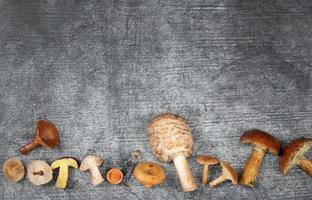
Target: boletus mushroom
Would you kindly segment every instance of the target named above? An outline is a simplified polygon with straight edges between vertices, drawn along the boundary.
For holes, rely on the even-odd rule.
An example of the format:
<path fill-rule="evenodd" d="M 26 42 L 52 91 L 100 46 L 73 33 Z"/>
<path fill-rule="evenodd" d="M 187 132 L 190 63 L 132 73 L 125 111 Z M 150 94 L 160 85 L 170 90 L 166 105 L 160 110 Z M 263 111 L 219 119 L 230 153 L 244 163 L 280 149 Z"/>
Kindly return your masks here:
<path fill-rule="evenodd" d="M 253 152 L 248 159 L 239 182 L 242 185 L 250 187 L 254 187 L 255 185 L 256 178 L 266 152 L 271 153 L 274 155 L 278 155 L 278 154 L 280 150 L 280 144 L 278 140 L 274 137 L 268 133 L 261 130 L 256 129 L 252 129 L 247 131 L 240 137 L 240 141 L 247 144 L 251 144 L 255 146 Z"/>
<path fill-rule="evenodd" d="M 116 185 L 122 182 L 123 178 L 123 174 L 121 170 L 116 168 L 111 168 L 113 169 L 110 169 L 107 173 L 106 177 L 108 182 L 111 184 Z"/>
<path fill-rule="evenodd" d="M 145 186 L 146 188 L 150 188 L 156 185 L 163 183 L 166 177 L 165 171 L 161 166 L 156 163 L 152 162 L 142 162 L 138 164 L 137 164 L 133 172 L 133 175 L 136 180 L 141 184 Z"/>
<path fill-rule="evenodd" d="M 20 148 L 20 152 L 23 154 L 27 154 L 28 153 L 35 148 L 39 146 L 42 146 L 46 148 L 53 148 L 59 145 L 60 141 L 59 131 L 57 129 L 54 124 L 49 121 L 45 120 L 38 120 L 37 123 L 36 132 L 34 137 L 32 141 L 29 143 Z"/>
<path fill-rule="evenodd" d="M 7 160 L 6 160 L 3 165 L 3 171 L 4 175 L 7 179 L 8 180 L 14 183 L 16 183 L 22 179 L 24 177 L 25 171 L 23 163 L 18 159 L 16 158 L 11 158 Z"/>
<path fill-rule="evenodd" d="M 207 184 L 208 180 L 209 170 L 209 166 L 211 165 L 215 165 L 219 163 L 219 160 L 216 158 L 212 156 L 206 155 L 201 155 L 197 156 L 196 160 L 199 164 L 204 165 L 202 179 L 201 183 L 202 182 L 203 184 Z"/>
<path fill-rule="evenodd" d="M 180 180 L 183 191 L 188 192 L 198 189 L 196 184 L 190 167 L 186 158 L 190 156 L 192 152 L 193 142 L 192 134 L 190 129 L 185 119 L 177 115 L 169 113 L 165 113 L 157 116 L 153 118 L 150 122 L 148 126 L 148 140 L 150 148 L 153 153 L 160 161 L 165 162 L 169 162 L 173 160 Z"/>
<path fill-rule="evenodd" d="M 218 178 L 214 180 L 209 183 L 210 187 L 215 187 L 222 183 L 223 182 L 227 180 L 229 180 L 233 183 L 231 184 L 237 185 L 237 181 L 238 181 L 237 175 L 235 171 L 228 162 L 224 161 L 221 161 L 220 164 L 222 168 L 222 173 Z"/>
<path fill-rule="evenodd" d="M 49 165 L 49 164 L 42 160 L 34 160 L 30 162 L 27 168 L 27 175 L 30 182 L 37 186 L 45 184 L 51 181 L 53 177 L 53 173 L 51 168 Z"/>
<path fill-rule="evenodd" d="M 304 156 L 309 150 L 312 146 L 312 139 L 308 138 L 300 138 L 294 140 L 288 144 L 286 145 L 280 158 L 280 164 L 279 166 L 281 171 L 283 175 L 285 175 L 296 165 L 303 169 L 308 175 L 312 177 L 312 161 L 308 159 Z"/>
<path fill-rule="evenodd" d="M 104 160 L 99 156 L 97 155 L 88 155 L 82 162 L 79 169 L 81 170 L 79 171 L 85 171 L 89 170 L 92 177 L 92 181 L 91 182 L 94 186 L 98 185 L 104 181 L 104 179 L 101 174 L 98 167 L 100 167 L 103 163 Z"/>
<path fill-rule="evenodd" d="M 64 158 L 63 158 L 56 160 L 51 164 L 51 167 L 54 171 L 54 169 L 59 168 L 59 171 L 56 183 L 55 185 L 57 188 L 64 189 L 67 187 L 68 177 L 68 168 L 71 167 L 75 168 L 76 170 L 78 167 L 78 163 L 75 158 L 66 157 Z"/>

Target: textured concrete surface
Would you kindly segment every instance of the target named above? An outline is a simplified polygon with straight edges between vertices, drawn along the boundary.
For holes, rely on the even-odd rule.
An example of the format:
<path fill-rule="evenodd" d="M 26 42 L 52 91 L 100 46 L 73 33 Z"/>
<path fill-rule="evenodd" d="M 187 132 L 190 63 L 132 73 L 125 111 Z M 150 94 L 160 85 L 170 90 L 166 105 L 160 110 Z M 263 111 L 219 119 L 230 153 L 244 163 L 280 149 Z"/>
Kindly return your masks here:
<path fill-rule="evenodd" d="M 249 146 L 240 144 L 239 137 L 245 129 L 256 127 L 270 132 L 280 140 L 283 145 L 295 138 L 304 136 L 311 137 L 312 103 L 311 67 L 312 39 L 312 1 L 307 0 L 291 1 L 270 0 L 256 1 L 239 0 L 225 1 L 218 0 L 202 1 L 145 1 L 141 0 L 69 1 L 32 1 L 0 0 L 0 164 L 13 155 L 19 158 L 27 165 L 32 159 L 43 159 L 49 161 L 68 155 L 81 159 L 88 154 L 99 154 L 106 159 L 102 172 L 113 166 L 121 167 L 132 150 L 139 149 L 144 153 L 144 160 L 156 161 L 148 149 L 146 131 L 148 120 L 155 115 L 162 112 L 178 113 L 189 121 L 196 144 L 190 164 L 199 183 L 202 169 L 194 160 L 195 154 L 211 154 L 231 163 L 237 171 L 241 171 L 251 150 Z M 163 164 L 167 172 L 167 183 L 152 189 L 146 189 L 133 180 L 130 181 L 130 189 L 122 186 L 112 186 L 106 183 L 96 187 L 91 187 L 89 174 L 71 170 L 68 189 L 63 191 L 53 187 L 54 181 L 45 186 L 36 187 L 26 179 L 17 184 L 11 184 L 0 174 L 0 198 L 5 199 L 206 199 L 312 199 L 312 179 L 297 167 L 284 177 L 278 172 L 278 157 L 266 155 L 255 189 L 251 189 L 226 183 L 215 189 L 200 185 L 198 192 L 182 194 L 173 164 Z M 40 118 L 47 118 L 56 124 L 60 130 L 62 143 L 60 148 L 53 150 L 40 148 L 26 156 L 19 154 L 18 148 L 30 140 L 34 133 L 34 122 Z M 217 167 L 211 171 L 211 179 L 217 177 L 220 171 Z"/>

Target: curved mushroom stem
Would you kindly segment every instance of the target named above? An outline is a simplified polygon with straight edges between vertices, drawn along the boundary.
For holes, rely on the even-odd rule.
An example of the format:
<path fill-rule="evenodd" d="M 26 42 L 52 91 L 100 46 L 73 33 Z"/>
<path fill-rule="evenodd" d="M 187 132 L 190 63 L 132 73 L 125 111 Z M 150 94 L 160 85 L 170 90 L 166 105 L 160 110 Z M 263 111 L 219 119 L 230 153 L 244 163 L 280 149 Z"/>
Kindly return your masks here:
<path fill-rule="evenodd" d="M 208 176 L 209 172 L 208 169 L 209 171 L 208 166 L 209 165 L 205 164 L 203 169 L 202 182 L 203 184 L 207 184 L 208 180 Z"/>
<path fill-rule="evenodd" d="M 265 151 L 257 147 L 256 146 L 249 158 L 245 166 L 239 183 L 242 185 L 250 187 L 254 187 L 257 175 L 262 163 L 265 153 Z"/>
<path fill-rule="evenodd" d="M 103 182 L 104 180 L 104 179 L 101 174 L 98 168 L 99 167 L 93 167 L 89 169 L 90 171 L 90 173 L 92 177 L 92 184 L 95 186 Z"/>
<path fill-rule="evenodd" d="M 225 178 L 224 174 L 221 174 L 219 177 L 209 183 L 210 188 L 211 187 L 215 187 L 222 183 L 222 182 L 226 181 L 226 176 Z"/>
<path fill-rule="evenodd" d="M 39 146 L 40 145 L 38 140 L 39 139 L 35 138 L 33 140 L 19 149 L 21 153 L 25 155 L 26 154 L 27 154 L 35 148 Z"/>
<path fill-rule="evenodd" d="M 178 174 L 181 184 L 182 188 L 184 192 L 190 192 L 198 189 L 197 185 L 196 184 L 189 165 L 187 161 L 187 160 L 183 154 L 178 154 L 173 157 L 173 160 Z"/>
<path fill-rule="evenodd" d="M 302 157 L 302 158 L 298 160 L 297 165 L 305 171 L 308 175 L 312 177 L 312 161 L 307 159 L 304 157 Z"/>

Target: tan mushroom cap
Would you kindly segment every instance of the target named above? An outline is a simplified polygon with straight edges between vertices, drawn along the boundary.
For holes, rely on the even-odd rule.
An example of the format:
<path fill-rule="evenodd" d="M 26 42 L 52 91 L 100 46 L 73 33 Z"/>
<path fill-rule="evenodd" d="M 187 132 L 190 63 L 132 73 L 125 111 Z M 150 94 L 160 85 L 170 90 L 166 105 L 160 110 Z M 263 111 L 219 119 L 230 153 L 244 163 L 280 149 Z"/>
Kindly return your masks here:
<path fill-rule="evenodd" d="M 34 160 L 30 162 L 27 168 L 27 174 L 28 178 L 33 184 L 38 186 L 41 185 L 45 184 L 51 181 L 53 177 L 53 173 L 51 168 L 47 162 L 40 160 Z"/>
<path fill-rule="evenodd" d="M 196 160 L 199 164 L 206 165 L 215 165 L 219 163 L 219 160 L 216 158 L 212 156 L 200 155 L 198 156 L 197 156 Z"/>
<path fill-rule="evenodd" d="M 240 137 L 240 141 L 247 144 L 252 144 L 259 148 L 263 149 L 263 150 L 271 153 L 276 155 L 277 154 L 279 153 L 280 149 L 280 144 L 278 140 L 274 137 L 266 132 L 263 131 L 258 129 L 252 129 L 247 131 Z"/>
<path fill-rule="evenodd" d="M 88 170 L 93 167 L 96 166 L 96 167 L 101 166 L 104 160 L 99 156 L 97 155 L 87 155 L 89 156 L 85 157 L 81 164 L 79 168 L 81 171 L 85 171 Z"/>
<path fill-rule="evenodd" d="M 294 140 L 288 144 L 286 145 L 280 158 L 279 168 L 283 175 L 287 174 L 290 169 L 295 166 L 297 162 L 300 158 L 304 156 L 304 155 L 312 146 L 312 139 L 308 138 L 300 138 Z"/>
<path fill-rule="evenodd" d="M 166 177 L 165 171 L 159 164 L 151 162 L 141 162 L 143 163 L 139 163 L 135 168 L 133 172 L 133 175 L 136 180 L 143 185 L 148 188 L 150 188 L 163 182 L 165 182 L 164 181 Z"/>
<path fill-rule="evenodd" d="M 10 181 L 15 183 L 19 181 L 24 177 L 25 171 L 23 163 L 18 159 L 16 158 L 11 158 L 7 160 L 6 160 L 3 165 L 3 172 L 6 178 Z"/>
<path fill-rule="evenodd" d="M 225 179 L 231 180 L 231 182 L 235 185 L 237 184 L 238 180 L 238 179 L 237 175 L 235 171 L 228 162 L 224 161 L 221 161 L 220 164 L 223 169 L 223 173 L 222 171 L 223 175 L 227 178 Z"/>

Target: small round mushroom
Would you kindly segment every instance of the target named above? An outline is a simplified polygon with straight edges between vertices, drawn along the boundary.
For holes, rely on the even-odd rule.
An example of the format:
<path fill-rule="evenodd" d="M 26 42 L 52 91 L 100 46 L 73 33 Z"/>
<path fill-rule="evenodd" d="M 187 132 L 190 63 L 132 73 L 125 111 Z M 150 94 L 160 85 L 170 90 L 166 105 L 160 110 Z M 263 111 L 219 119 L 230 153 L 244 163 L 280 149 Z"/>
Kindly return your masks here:
<path fill-rule="evenodd" d="M 116 185 L 122 182 L 123 178 L 123 174 L 121 170 L 116 168 L 111 168 L 113 169 L 110 169 L 107 173 L 106 177 L 109 183 L 110 183 L 114 185 Z"/>
<path fill-rule="evenodd" d="M 254 187 L 255 185 L 256 178 L 266 152 L 271 153 L 274 155 L 278 154 L 280 150 L 280 144 L 278 140 L 274 137 L 266 132 L 256 129 L 252 129 L 247 131 L 240 137 L 240 141 L 247 144 L 251 144 L 255 147 L 253 151 L 253 152 L 248 159 L 239 182 L 242 185 L 250 187 Z"/>
<path fill-rule="evenodd" d="M 214 180 L 209 183 L 210 187 L 215 187 L 222 183 L 223 182 L 227 180 L 229 180 L 233 183 L 231 184 L 237 185 L 237 181 L 238 181 L 237 175 L 235 171 L 228 162 L 224 161 L 221 161 L 220 164 L 222 168 L 222 173 L 218 178 Z"/>
<path fill-rule="evenodd" d="M 212 156 L 204 155 L 200 155 L 198 156 L 197 156 L 196 160 L 199 164 L 204 165 L 202 178 L 202 182 L 203 184 L 207 184 L 208 180 L 209 170 L 209 166 L 211 165 L 215 165 L 219 163 L 219 160 L 216 158 Z"/>
<path fill-rule="evenodd" d="M 57 129 L 54 124 L 49 121 L 45 120 L 40 120 L 37 122 L 37 126 L 35 136 L 31 142 L 27 144 L 20 148 L 20 152 L 23 154 L 27 154 L 28 153 L 35 148 L 39 146 L 42 146 L 46 148 L 53 148 L 59 145 L 60 141 L 60 138 L 59 133 Z"/>
<path fill-rule="evenodd" d="M 163 183 L 166 177 L 165 170 L 159 165 L 155 163 L 151 162 L 142 162 L 137 165 L 134 170 L 133 175 L 136 180 L 147 188 L 150 188 L 156 185 Z"/>
<path fill-rule="evenodd" d="M 82 162 L 79 169 L 82 171 L 86 171 L 89 170 L 92 177 L 92 181 L 91 181 L 94 186 L 98 185 L 104 181 L 104 179 L 101 174 L 98 167 L 100 167 L 103 163 L 104 160 L 99 156 L 97 155 L 88 155 Z"/>
<path fill-rule="evenodd" d="M 27 168 L 27 175 L 30 182 L 37 186 L 45 184 L 51 181 L 53 177 L 53 173 L 51 167 L 45 161 L 41 160 L 34 160 L 30 162 Z"/>
<path fill-rule="evenodd" d="M 308 138 L 301 138 L 293 140 L 293 141 L 286 145 L 280 158 L 280 164 L 279 166 L 281 171 L 283 175 L 285 175 L 296 165 L 303 169 L 308 175 L 312 177 L 312 161 L 304 157 L 304 156 L 309 150 L 312 146 L 312 139 Z"/>
<path fill-rule="evenodd" d="M 6 178 L 10 181 L 14 183 L 16 183 L 22 179 L 24 177 L 25 171 L 23 163 L 18 159 L 16 158 L 11 158 L 7 160 L 6 160 L 3 165 L 3 172 Z"/>

